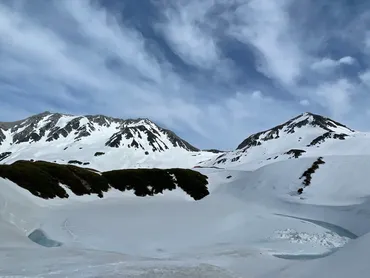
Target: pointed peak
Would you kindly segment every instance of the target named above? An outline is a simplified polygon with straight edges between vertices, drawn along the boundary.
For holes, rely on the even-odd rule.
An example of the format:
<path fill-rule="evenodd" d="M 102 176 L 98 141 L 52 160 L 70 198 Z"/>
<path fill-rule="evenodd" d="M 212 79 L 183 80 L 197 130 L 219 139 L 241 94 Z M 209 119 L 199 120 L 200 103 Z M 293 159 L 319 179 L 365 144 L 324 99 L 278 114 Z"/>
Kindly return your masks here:
<path fill-rule="evenodd" d="M 305 112 L 300 115 L 302 116 L 310 116 L 315 115 L 313 113 L 309 112 Z"/>
<path fill-rule="evenodd" d="M 280 138 L 282 134 L 292 134 L 305 129 L 311 129 L 315 128 L 322 131 L 323 133 L 328 132 L 332 132 L 340 134 L 349 134 L 355 132 L 355 131 L 342 124 L 331 119 L 320 115 L 309 112 L 305 112 L 291 119 L 284 123 L 267 130 L 251 135 L 240 144 L 237 149 L 247 148 L 261 144 L 261 142 Z"/>
<path fill-rule="evenodd" d="M 58 113 L 53 113 L 49 111 L 45 111 L 31 116 L 29 118 L 43 117 L 55 114 L 56 114 Z"/>
<path fill-rule="evenodd" d="M 306 119 L 310 117 L 317 118 L 324 118 L 326 117 L 316 114 L 315 114 L 311 112 L 305 112 L 303 113 L 302 113 L 292 119 L 292 120 L 299 119 Z"/>
<path fill-rule="evenodd" d="M 351 129 L 343 124 L 340 123 L 325 116 L 320 115 L 309 112 L 305 112 L 287 122 L 282 125 L 288 125 L 298 127 L 308 126 L 319 127 L 328 131 L 334 131 L 339 128 L 344 129 L 350 132 L 354 132 L 355 131 Z"/>

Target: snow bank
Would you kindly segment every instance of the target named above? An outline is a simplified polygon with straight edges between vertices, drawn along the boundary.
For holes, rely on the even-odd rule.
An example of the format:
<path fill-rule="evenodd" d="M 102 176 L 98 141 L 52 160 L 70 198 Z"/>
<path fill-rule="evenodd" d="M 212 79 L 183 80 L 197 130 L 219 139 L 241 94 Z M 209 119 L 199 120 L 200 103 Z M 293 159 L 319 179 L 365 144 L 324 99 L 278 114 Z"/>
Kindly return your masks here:
<path fill-rule="evenodd" d="M 304 189 L 303 195 L 297 196 L 297 189 L 303 186 L 301 177 L 304 171 L 310 167 L 318 157 L 294 159 L 278 162 L 264 166 L 253 171 L 239 171 L 238 178 L 227 185 L 221 187 L 221 194 L 231 194 L 247 200 L 252 200 L 257 196 L 269 196 L 274 198 L 278 197 L 305 204 L 343 206 L 363 203 L 370 195 L 370 186 L 367 185 L 370 178 L 370 156 L 359 156 L 332 156 L 322 157 L 326 164 L 322 164 L 312 175 L 312 180 L 310 185 Z"/>
<path fill-rule="evenodd" d="M 336 252 L 326 257 L 318 260 L 300 263 L 294 265 L 280 272 L 271 273 L 263 277 L 289 278 L 298 277 L 306 278 L 317 277 L 334 277 L 338 278 L 359 277 L 368 277 L 368 273 L 370 272 L 370 266 L 368 260 L 368 256 L 370 245 L 370 233 L 369 233 L 349 243 Z"/>

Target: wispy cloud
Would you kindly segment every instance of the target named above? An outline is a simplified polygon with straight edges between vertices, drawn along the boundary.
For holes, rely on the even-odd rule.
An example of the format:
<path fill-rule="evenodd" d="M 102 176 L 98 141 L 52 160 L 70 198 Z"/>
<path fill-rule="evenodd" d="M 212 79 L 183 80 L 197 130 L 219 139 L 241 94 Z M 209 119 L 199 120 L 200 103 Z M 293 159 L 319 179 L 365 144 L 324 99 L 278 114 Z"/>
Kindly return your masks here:
<path fill-rule="evenodd" d="M 317 95 L 324 105 L 327 106 L 332 115 L 339 118 L 342 114 L 350 111 L 351 107 L 351 103 L 350 98 L 351 100 L 352 95 L 356 93 L 356 84 L 352 83 L 346 79 L 340 79 L 336 81 L 331 83 L 324 83 L 317 88 Z"/>
<path fill-rule="evenodd" d="M 339 40 L 334 26 L 330 26 L 314 35 L 316 23 L 311 15 L 320 13 L 315 9 L 323 7 L 302 3 L 308 9 L 306 13 L 306 21 L 296 17 L 292 7 L 299 1 L 289 0 L 278 1 L 258 0 L 251 0 L 246 2 L 231 13 L 231 17 L 235 23 L 230 26 L 230 34 L 247 45 L 252 45 L 259 58 L 260 65 L 259 69 L 274 81 L 281 85 L 288 92 L 301 99 L 299 104 L 306 106 L 310 103 L 314 103 L 334 117 L 340 117 L 350 112 L 354 100 L 363 88 L 363 84 L 358 80 L 367 81 L 367 72 L 360 76 L 356 76 L 356 69 L 351 70 L 351 66 L 356 66 L 356 58 L 349 55 L 350 51 L 346 52 L 346 40 L 338 41 L 339 45 L 329 44 L 330 40 L 334 43 Z M 357 23 L 355 18 L 348 20 L 348 14 L 343 14 L 343 21 L 347 18 L 348 24 L 354 27 L 358 36 L 363 36 L 365 30 L 362 24 Z M 351 49 L 351 53 L 365 53 L 365 48 L 355 50 Z M 330 24 L 330 18 L 320 18 L 326 24 Z M 343 8 L 341 0 L 336 7 L 338 11 Z M 368 18 L 366 10 L 362 15 L 362 21 Z M 352 73 L 349 75 L 341 69 L 346 66 L 348 71 Z M 335 56 L 339 58 L 328 58 L 328 54 Z M 338 48 L 343 55 L 338 57 Z M 343 43 L 343 49 L 339 46 Z M 365 40 L 367 45 L 367 34 Z"/>
<path fill-rule="evenodd" d="M 369 84 L 369 38 L 366 28 L 367 16 L 364 10 L 357 19 L 346 18 L 353 31 L 344 29 L 342 33 L 334 32 L 332 28 L 312 28 L 316 23 L 311 15 L 319 13 L 306 1 L 307 19 L 297 18 L 292 9 L 298 0 L 284 0 L 280 1 L 256 0 L 152 1 L 146 0 L 136 4 L 143 8 L 133 10 L 135 18 L 143 17 L 145 9 L 152 11 L 153 16 L 145 22 L 149 26 L 135 25 L 122 15 L 131 13 L 130 5 L 122 5 L 124 10 L 115 11 L 105 5 L 104 1 L 75 0 L 54 1 L 11 1 L 0 4 L 0 96 L 2 100 L 0 107 L 2 119 L 13 119 L 44 110 L 54 110 L 72 113 L 103 113 L 120 117 L 148 117 L 183 134 L 198 134 L 191 141 L 207 147 L 233 147 L 251 132 L 267 128 L 308 109 L 338 117 L 351 114 Z M 353 44 L 354 37 L 363 43 Z M 348 43 L 352 48 L 339 46 Z M 170 59 L 174 54 L 178 59 Z"/>
<path fill-rule="evenodd" d="M 342 65 L 353 65 L 356 61 L 353 57 L 347 56 L 345 57 L 343 57 L 337 60 L 334 60 L 330 58 L 323 58 L 319 60 L 312 63 L 311 67 L 313 70 L 322 71 L 329 71 L 334 69 Z"/>
<path fill-rule="evenodd" d="M 277 1 L 261 0 L 248 1 L 244 4 L 239 6 L 231 13 L 230 18 L 234 23 L 230 25 L 230 34 L 245 44 L 251 44 L 260 60 L 260 64 L 258 68 L 271 78 L 275 78 L 280 82 L 288 85 L 293 83 L 300 76 L 303 64 L 305 61 L 305 53 L 301 51 L 299 44 L 294 34 L 293 24 L 287 11 L 290 1 L 286 0 Z"/>
<path fill-rule="evenodd" d="M 210 1 L 202 1 L 198 2 L 192 1 L 174 1 L 172 4 L 164 3 L 158 6 L 161 12 L 161 19 L 156 25 L 157 29 L 162 33 L 164 37 L 176 54 L 180 56 L 185 63 L 189 63 L 194 66 L 208 69 L 217 65 L 220 61 L 222 59 L 220 51 L 217 45 L 217 37 L 213 36 L 210 29 L 207 33 L 206 27 L 202 26 L 207 20 L 207 13 L 214 3 Z"/>

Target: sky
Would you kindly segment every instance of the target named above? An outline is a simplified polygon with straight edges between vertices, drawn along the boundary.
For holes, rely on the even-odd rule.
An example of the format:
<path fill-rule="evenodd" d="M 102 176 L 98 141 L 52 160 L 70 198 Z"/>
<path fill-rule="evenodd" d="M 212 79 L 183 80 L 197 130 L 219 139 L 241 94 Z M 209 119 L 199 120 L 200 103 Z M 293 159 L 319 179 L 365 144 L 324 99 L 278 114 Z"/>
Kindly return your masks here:
<path fill-rule="evenodd" d="M 0 121 L 13 121 L 44 111 L 59 112 L 79 115 L 88 114 L 101 114 L 122 118 L 148 118 L 160 125 L 170 129 L 197 147 L 206 148 L 233 149 L 250 134 L 273 127 L 301 113 L 308 111 L 330 117 L 355 129 L 369 131 L 370 107 L 370 1 L 355 0 L 160 0 L 0 0 Z"/>

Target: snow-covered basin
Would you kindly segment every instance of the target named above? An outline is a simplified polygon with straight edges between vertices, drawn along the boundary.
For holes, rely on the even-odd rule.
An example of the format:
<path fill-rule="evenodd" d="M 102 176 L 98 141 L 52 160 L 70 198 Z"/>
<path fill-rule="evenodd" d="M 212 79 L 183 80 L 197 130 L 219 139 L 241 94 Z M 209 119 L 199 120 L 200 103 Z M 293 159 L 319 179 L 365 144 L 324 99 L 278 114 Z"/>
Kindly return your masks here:
<path fill-rule="evenodd" d="M 71 196 L 71 200 L 60 200 L 46 201 L 30 196 L 30 200 L 46 207 L 43 211 L 42 217 L 31 228 L 27 229 L 28 234 L 38 228 L 46 233 L 50 238 L 67 246 L 100 250 L 119 252 L 132 255 L 165 258 L 187 255 L 200 254 L 211 249 L 215 252 L 243 252 L 250 249 L 258 249 L 264 252 L 280 254 L 322 254 L 333 248 L 340 247 L 349 240 L 345 235 L 340 236 L 329 229 L 311 222 L 277 215 L 280 211 L 275 207 L 270 207 L 267 202 L 261 204 L 257 202 L 246 202 L 230 194 L 221 194 L 217 190 L 229 185 L 233 182 L 244 183 L 243 172 L 212 171 L 207 173 L 210 177 L 210 187 L 211 195 L 201 201 L 195 202 L 180 190 L 165 193 L 165 195 L 146 198 L 138 198 L 127 192 L 123 194 L 118 191 L 109 192 L 105 199 L 101 200 L 93 196 L 75 197 L 72 192 L 68 191 Z M 25 191 L 17 186 L 16 191 Z M 22 192 L 24 198 L 29 193 Z M 7 182 L 8 186 L 12 183 Z"/>
<path fill-rule="evenodd" d="M 310 253 L 318 254 L 326 252 L 334 247 L 340 247 L 349 240 L 319 225 L 314 225 L 309 222 L 272 214 L 268 209 L 255 205 L 248 205 L 231 197 L 223 196 L 222 198 L 216 197 L 197 202 L 155 198 L 151 199 L 136 199 L 101 201 L 96 201 L 93 206 L 89 203 L 72 204 L 67 207 L 59 208 L 53 208 L 51 215 L 43 220 L 42 228 L 53 239 L 62 242 L 68 246 L 118 252 L 134 255 L 164 258 L 205 253 L 209 250 L 220 252 L 227 250 L 235 253 L 256 248 L 272 253 Z"/>
<path fill-rule="evenodd" d="M 301 197 L 291 194 L 299 184 L 299 176 L 315 159 L 293 160 L 269 165 L 254 172 L 210 169 L 199 170 L 209 175 L 211 195 L 196 203 L 180 191 L 148 198 L 138 198 L 129 193 L 111 191 L 103 200 L 90 195 L 82 198 L 73 196 L 68 200 L 56 200 L 48 201 L 37 198 L 8 181 L 0 180 L 1 191 L 0 198 L 0 224 L 5 227 L 0 234 L 3 239 L 0 243 L 0 273 L 8 275 L 41 275 L 43 267 L 50 269 L 44 277 L 78 277 L 83 269 L 90 271 L 91 276 L 118 277 L 123 273 L 130 277 L 257 277 L 278 269 L 294 266 L 295 261 L 277 258 L 271 255 L 286 256 L 319 257 L 349 242 L 351 237 L 364 234 L 369 227 L 365 222 L 370 211 L 365 199 L 358 196 L 367 196 L 366 186 L 361 183 L 357 183 L 351 198 L 345 199 L 340 191 L 333 191 L 341 182 L 348 183 L 352 176 L 341 170 L 341 165 L 332 158 L 327 160 L 330 167 L 323 167 L 321 182 L 325 181 L 328 189 L 319 188 L 314 178 L 307 194 Z M 26 238 L 35 230 L 43 231 L 50 239 L 63 243 L 61 247 L 49 248 L 40 247 Z M 324 179 L 324 171 L 331 175 L 331 168 L 338 170 L 335 185 L 329 182 L 332 178 Z M 356 167 L 367 162 L 358 158 L 352 160 Z M 21 262 L 22 267 L 14 265 L 16 261 Z M 343 251 L 347 246 L 328 257 Z M 364 170 L 362 178 L 367 178 Z"/>

